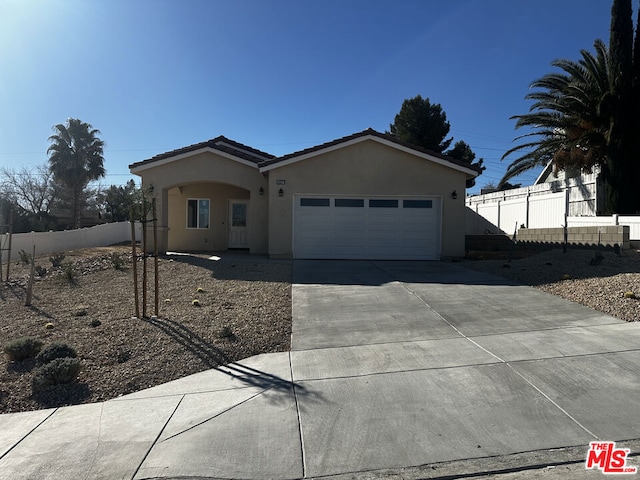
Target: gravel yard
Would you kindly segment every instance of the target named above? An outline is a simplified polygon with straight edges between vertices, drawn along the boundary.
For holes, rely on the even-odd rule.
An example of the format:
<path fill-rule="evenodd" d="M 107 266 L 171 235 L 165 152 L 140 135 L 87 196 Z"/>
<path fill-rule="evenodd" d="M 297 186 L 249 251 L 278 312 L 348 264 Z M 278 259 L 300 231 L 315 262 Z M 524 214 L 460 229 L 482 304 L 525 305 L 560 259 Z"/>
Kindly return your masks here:
<path fill-rule="evenodd" d="M 640 299 L 640 251 L 634 249 L 621 251 L 621 255 L 617 255 L 611 250 L 570 249 L 565 253 L 560 249 L 547 251 L 528 257 L 511 261 L 505 260 L 468 260 L 463 263 L 466 267 L 505 277 L 581 304 L 629 322 L 640 320 L 640 300 L 633 298 L 636 294 Z M 628 291 L 634 294 L 625 296 Z"/>
<path fill-rule="evenodd" d="M 247 256 L 215 262 L 205 255 L 163 257 L 159 259 L 160 284 L 159 317 L 134 319 L 133 274 L 130 247 L 107 247 L 66 253 L 65 263 L 71 263 L 76 281 L 73 285 L 66 280 L 63 268 L 53 269 L 48 255 L 37 259 L 35 264 L 48 269 L 46 276 L 36 278 L 32 307 L 24 307 L 28 266 L 12 263 L 11 282 L 0 285 L 0 346 L 23 335 L 37 337 L 45 343 L 65 342 L 77 350 L 82 366 L 77 385 L 56 387 L 34 396 L 31 391 L 31 380 L 35 367 L 35 361 L 9 362 L 4 354 L 0 355 L 0 414 L 71 404 L 103 401 L 257 354 L 289 350 L 291 330 L 291 264 L 265 263 Z M 465 260 L 463 266 L 513 279 L 628 321 L 640 319 L 640 289 L 640 251 L 623 251 L 620 256 L 603 250 L 599 259 L 595 250 L 570 249 L 567 253 L 555 249 L 515 260 Z M 153 261 L 151 257 L 148 261 L 149 273 L 148 317 L 153 314 Z M 124 261 L 122 269 L 114 269 L 113 253 L 119 254 Z"/>
<path fill-rule="evenodd" d="M 58 387 L 35 397 L 31 395 L 31 379 L 35 366 L 33 361 L 9 362 L 4 354 L 0 354 L 0 413 L 29 410 L 61 405 L 102 401 L 257 354 L 289 350 L 291 330 L 291 265 L 285 264 L 252 262 L 249 256 L 237 262 L 208 260 L 208 256 L 172 256 L 159 259 L 160 294 L 159 298 L 160 316 L 150 319 L 134 319 L 133 273 L 130 247 L 109 247 L 67 253 L 64 262 L 73 262 L 78 284 L 71 286 L 60 271 L 54 272 L 48 255 L 37 259 L 36 264 L 48 269 L 47 275 L 35 282 L 32 307 L 24 307 L 25 290 L 28 268 L 22 265 L 11 264 L 11 283 L 0 285 L 0 346 L 23 335 L 37 337 L 46 345 L 52 342 L 64 342 L 75 348 L 83 364 L 77 385 Z M 153 315 L 153 258 L 148 260 L 149 282 L 148 316 Z M 122 270 L 114 269 L 110 254 L 119 253 L 125 260 Z M 199 306 L 192 305 L 198 299 Z"/>

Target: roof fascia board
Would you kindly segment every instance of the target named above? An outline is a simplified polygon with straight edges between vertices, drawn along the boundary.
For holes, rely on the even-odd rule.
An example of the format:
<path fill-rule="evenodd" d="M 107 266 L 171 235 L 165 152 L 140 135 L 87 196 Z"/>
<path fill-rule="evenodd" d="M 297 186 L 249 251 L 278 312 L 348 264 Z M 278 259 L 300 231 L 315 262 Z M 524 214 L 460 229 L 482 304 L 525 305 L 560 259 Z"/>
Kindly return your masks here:
<path fill-rule="evenodd" d="M 263 161 L 267 161 L 273 159 L 262 155 L 256 154 L 256 153 L 245 149 L 239 148 L 238 147 L 224 141 L 219 141 L 214 144 L 218 145 L 222 145 L 232 149 L 246 154 L 257 158 Z"/>
<path fill-rule="evenodd" d="M 373 140 L 387 146 L 433 162 L 446 167 L 454 169 L 474 177 L 479 176 L 477 171 L 463 167 L 433 156 L 379 137 L 374 135 L 366 135 L 305 154 L 291 158 L 282 162 L 276 163 L 260 168 L 261 173 L 267 172 L 271 170 L 289 165 L 301 161 L 323 154 L 324 154 L 362 142 L 366 140 Z"/>
<path fill-rule="evenodd" d="M 136 174 L 148 169 L 160 166 L 203 153 L 212 153 L 229 159 L 250 167 L 258 168 L 258 164 L 237 157 L 228 153 L 209 147 L 204 147 L 199 149 L 169 157 L 161 160 L 147 163 L 131 169 L 131 173 Z"/>
<path fill-rule="evenodd" d="M 542 171 L 539 175 L 534 182 L 534 186 L 540 183 L 543 176 L 546 174 L 548 175 L 551 171 L 552 161 L 549 161 L 549 162 Z"/>

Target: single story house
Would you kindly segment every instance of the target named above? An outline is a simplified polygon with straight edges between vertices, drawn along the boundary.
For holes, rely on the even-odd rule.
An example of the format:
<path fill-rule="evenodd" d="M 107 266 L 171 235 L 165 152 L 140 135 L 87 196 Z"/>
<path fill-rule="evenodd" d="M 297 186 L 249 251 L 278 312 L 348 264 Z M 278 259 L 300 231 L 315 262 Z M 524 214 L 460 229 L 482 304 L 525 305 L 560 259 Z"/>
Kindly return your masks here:
<path fill-rule="evenodd" d="M 142 177 L 142 184 L 157 197 L 159 251 L 218 251 L 230 249 L 247 249 L 252 253 L 284 258 L 335 259 L 405 259 L 428 260 L 463 257 L 465 249 L 465 181 L 480 174 L 474 167 L 446 156 L 400 142 L 392 136 L 369 129 L 285 156 L 277 157 L 221 136 L 211 140 L 164 153 L 130 165 L 131 172 Z"/>

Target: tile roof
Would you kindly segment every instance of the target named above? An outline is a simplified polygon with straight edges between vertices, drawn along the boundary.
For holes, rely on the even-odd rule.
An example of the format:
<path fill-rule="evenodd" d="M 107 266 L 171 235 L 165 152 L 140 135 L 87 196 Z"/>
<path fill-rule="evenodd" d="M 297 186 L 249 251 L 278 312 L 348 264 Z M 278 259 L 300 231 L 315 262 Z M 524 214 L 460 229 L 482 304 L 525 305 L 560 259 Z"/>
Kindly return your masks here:
<path fill-rule="evenodd" d="M 254 163 L 261 168 L 273 165 L 305 155 L 348 142 L 362 137 L 373 136 L 422 153 L 432 156 L 458 166 L 467 168 L 481 173 L 480 169 L 467 163 L 439 153 L 400 141 L 389 133 L 381 133 L 369 128 L 362 131 L 312 147 L 278 157 L 234 141 L 222 136 L 206 141 L 156 155 L 148 159 L 128 165 L 130 169 L 150 164 L 154 162 L 205 148 L 209 148 L 224 152 Z"/>
<path fill-rule="evenodd" d="M 458 166 L 464 167 L 481 173 L 480 169 L 467 163 L 439 153 L 401 141 L 392 135 L 387 133 L 381 133 L 369 127 L 368 129 L 337 139 L 328 142 L 286 155 L 262 162 L 259 167 L 264 167 L 272 165 L 292 159 L 296 157 L 305 155 L 351 141 L 361 137 L 370 136 L 374 136 L 396 144 L 446 161 Z"/>
<path fill-rule="evenodd" d="M 223 136 L 218 136 L 216 138 L 170 151 L 159 154 L 145 160 L 131 164 L 128 168 L 132 169 L 158 161 L 205 148 L 209 148 L 221 151 L 251 162 L 258 165 L 266 160 L 270 160 L 276 157 L 273 155 L 234 141 Z"/>

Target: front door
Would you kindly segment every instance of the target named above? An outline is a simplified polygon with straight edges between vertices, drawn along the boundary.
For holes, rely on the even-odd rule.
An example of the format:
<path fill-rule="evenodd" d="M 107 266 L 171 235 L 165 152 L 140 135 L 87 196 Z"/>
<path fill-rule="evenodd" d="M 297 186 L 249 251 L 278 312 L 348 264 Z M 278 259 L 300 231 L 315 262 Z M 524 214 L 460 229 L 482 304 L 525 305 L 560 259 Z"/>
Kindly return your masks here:
<path fill-rule="evenodd" d="M 248 200 L 229 200 L 229 219 L 228 221 L 229 229 L 228 248 L 249 248 L 248 239 L 247 221 L 248 213 Z"/>

